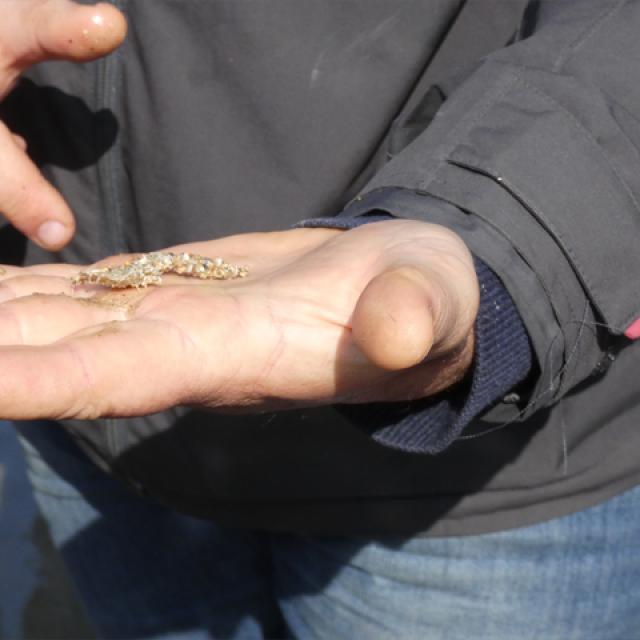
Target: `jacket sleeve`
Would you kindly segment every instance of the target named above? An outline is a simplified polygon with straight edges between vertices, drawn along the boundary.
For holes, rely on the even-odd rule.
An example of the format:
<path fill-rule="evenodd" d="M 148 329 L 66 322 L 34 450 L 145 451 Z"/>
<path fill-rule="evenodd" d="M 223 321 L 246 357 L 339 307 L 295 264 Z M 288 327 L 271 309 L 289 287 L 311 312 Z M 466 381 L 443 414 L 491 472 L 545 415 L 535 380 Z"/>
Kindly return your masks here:
<path fill-rule="evenodd" d="M 529 335 L 540 370 L 522 417 L 554 402 L 574 386 L 600 371 L 611 354 L 637 335 L 640 307 L 640 64 L 640 1 L 577 0 L 566 2 L 551 0 L 530 6 L 524 39 L 485 58 L 473 74 L 451 95 L 428 128 L 416 140 L 384 166 L 345 212 L 347 216 L 370 210 L 402 211 L 403 194 L 420 195 L 443 206 L 412 206 L 407 215 L 447 225 L 463 237 L 473 252 L 497 274 L 514 300 Z"/>
<path fill-rule="evenodd" d="M 406 402 L 343 405 L 339 408 L 357 426 L 371 435 L 374 440 L 386 446 L 414 453 L 437 454 L 455 442 L 472 420 L 505 396 L 510 404 L 520 401 L 520 395 L 511 391 L 529 375 L 533 367 L 531 348 L 526 332 L 511 298 L 497 277 L 482 261 L 475 259 L 474 264 L 480 287 L 480 302 L 475 327 L 475 346 L 473 367 L 465 381 L 454 388 L 433 397 Z M 377 191 L 376 201 L 382 205 L 394 202 L 395 206 L 391 211 L 352 207 L 353 215 L 342 214 L 336 217 L 311 219 L 303 222 L 298 226 L 351 229 L 358 226 L 399 217 L 409 217 L 414 209 L 429 204 L 431 210 L 442 207 L 440 202 L 405 191 L 399 194 Z"/>

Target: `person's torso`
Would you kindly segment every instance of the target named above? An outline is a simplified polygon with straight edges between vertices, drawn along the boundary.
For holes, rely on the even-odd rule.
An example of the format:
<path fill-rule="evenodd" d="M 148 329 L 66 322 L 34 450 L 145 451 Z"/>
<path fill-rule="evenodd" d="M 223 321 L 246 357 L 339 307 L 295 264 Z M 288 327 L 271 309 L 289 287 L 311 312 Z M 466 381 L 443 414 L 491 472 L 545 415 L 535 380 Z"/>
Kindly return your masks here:
<path fill-rule="evenodd" d="M 80 68 L 65 62 L 41 65 L 6 104 L 9 120 L 25 134 L 36 159 L 69 200 L 78 219 L 77 239 L 53 259 L 84 264 L 116 252 L 143 251 L 239 232 L 286 228 L 303 218 L 336 214 L 359 188 L 394 119 L 444 37 L 460 3 L 446 0 L 328 0 L 323 2 L 232 0 L 119 2 L 130 18 L 130 34 L 120 53 Z M 521 525 L 585 507 L 637 483 L 640 473 L 633 452 L 638 438 L 640 378 L 634 375 L 638 347 L 625 350 L 603 378 L 576 391 L 551 410 L 538 413 L 532 420 L 493 430 L 513 417 L 513 406 L 500 405 L 468 429 L 467 436 L 491 429 L 488 435 L 462 440 L 437 457 L 401 453 L 376 444 L 333 407 L 256 416 L 230 417 L 181 408 L 148 417 L 67 424 L 95 459 L 144 493 L 176 508 L 233 525 L 339 533 L 394 532 L 458 535 Z M 31 244 L 24 255 L 28 263 L 52 259 Z"/>

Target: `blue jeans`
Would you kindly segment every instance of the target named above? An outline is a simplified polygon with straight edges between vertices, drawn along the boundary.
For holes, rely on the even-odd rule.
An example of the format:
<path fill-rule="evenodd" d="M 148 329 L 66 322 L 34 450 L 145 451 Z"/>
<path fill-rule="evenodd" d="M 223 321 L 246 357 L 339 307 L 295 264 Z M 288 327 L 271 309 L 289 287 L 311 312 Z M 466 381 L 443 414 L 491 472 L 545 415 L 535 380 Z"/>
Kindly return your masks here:
<path fill-rule="evenodd" d="M 177 514 L 138 498 L 90 464 L 62 430 L 44 422 L 19 425 L 37 500 L 100 635 L 109 638 L 277 638 L 281 637 L 341 639 L 416 638 L 427 640 L 527 640 L 632 640 L 640 637 L 640 489 L 634 489 L 592 509 L 533 526 L 485 535 L 451 538 L 388 539 L 381 541 L 271 534 L 222 529 L 213 524 Z"/>

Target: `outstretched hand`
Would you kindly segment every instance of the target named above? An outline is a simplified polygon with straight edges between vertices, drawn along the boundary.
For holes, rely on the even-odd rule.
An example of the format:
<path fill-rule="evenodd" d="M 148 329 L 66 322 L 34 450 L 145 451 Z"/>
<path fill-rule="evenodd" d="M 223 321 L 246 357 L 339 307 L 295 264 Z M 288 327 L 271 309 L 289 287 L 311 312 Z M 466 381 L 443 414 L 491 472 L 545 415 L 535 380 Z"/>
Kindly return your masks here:
<path fill-rule="evenodd" d="M 458 236 L 441 227 L 417 221 L 394 220 L 369 224 L 353 230 L 305 229 L 234 236 L 172 248 L 223 259 L 249 267 L 249 276 L 239 280 L 205 281 L 178 276 L 164 276 L 162 285 L 145 289 L 109 290 L 94 286 L 71 287 L 70 278 L 80 269 L 72 265 L 47 265 L 28 268 L 5 267 L 0 279 L 0 419 L 83 418 L 142 415 L 183 404 L 222 410 L 267 410 L 317 404 L 404 400 L 432 395 L 462 380 L 473 359 L 473 327 L 478 305 L 478 285 L 470 254 Z M 110 264 L 123 262 L 121 255 L 104 262 Z"/>
<path fill-rule="evenodd" d="M 123 14 L 110 4 L 102 3 L 92 6 L 84 6 L 70 0 L 2 0 L 0 18 L 0 99 L 4 98 L 14 85 L 21 72 L 35 63 L 47 60 L 60 59 L 83 62 L 106 55 L 121 43 L 126 33 L 126 23 Z M 62 196 L 40 173 L 28 156 L 24 139 L 14 134 L 0 120 L 0 215 L 4 215 L 13 225 L 38 244 L 48 249 L 58 250 L 71 239 L 75 225 L 72 212 Z"/>

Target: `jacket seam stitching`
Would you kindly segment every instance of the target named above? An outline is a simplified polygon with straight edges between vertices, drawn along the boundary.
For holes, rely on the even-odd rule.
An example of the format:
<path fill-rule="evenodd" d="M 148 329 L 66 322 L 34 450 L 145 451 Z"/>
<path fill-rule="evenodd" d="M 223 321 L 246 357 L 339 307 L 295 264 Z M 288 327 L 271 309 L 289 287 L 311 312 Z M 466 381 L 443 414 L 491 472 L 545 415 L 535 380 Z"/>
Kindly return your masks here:
<path fill-rule="evenodd" d="M 474 217 L 489 225 L 504 238 L 510 244 L 534 275 L 536 279 L 545 293 L 556 322 L 562 336 L 564 345 L 568 345 L 568 337 L 566 333 L 565 325 L 561 321 L 561 315 L 545 282 L 537 271 L 525 257 L 519 248 L 517 242 L 503 229 L 497 225 L 492 221 L 477 213 L 471 212 Z M 576 312 L 563 284 L 559 282 L 559 286 L 561 291 L 568 303 L 572 315 Z M 431 184 L 447 185 L 444 181 L 436 177 Z M 574 270 L 569 266 L 572 271 Z"/>

